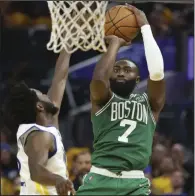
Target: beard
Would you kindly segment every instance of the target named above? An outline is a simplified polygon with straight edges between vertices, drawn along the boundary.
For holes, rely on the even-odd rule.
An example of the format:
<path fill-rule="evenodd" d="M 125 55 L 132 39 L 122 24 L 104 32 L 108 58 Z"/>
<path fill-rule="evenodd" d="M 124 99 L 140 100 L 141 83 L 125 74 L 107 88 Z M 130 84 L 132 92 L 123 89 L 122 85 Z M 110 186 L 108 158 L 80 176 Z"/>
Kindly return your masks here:
<path fill-rule="evenodd" d="M 84 176 L 91 171 L 89 170 L 91 169 L 84 168 L 79 171 L 78 172 L 77 176 L 83 177 Z"/>
<path fill-rule="evenodd" d="M 79 170 L 79 175 L 83 176 L 89 172 L 91 170 L 83 169 L 80 171 Z"/>
<path fill-rule="evenodd" d="M 118 82 L 114 79 L 110 79 L 110 86 L 112 91 L 119 96 L 123 97 L 124 98 L 128 97 L 133 91 L 136 85 L 136 79 L 134 80 L 130 80 L 123 82 Z"/>
<path fill-rule="evenodd" d="M 59 110 L 54 104 L 50 102 L 46 102 L 42 101 L 42 102 L 44 106 L 44 110 L 45 108 L 46 113 L 53 115 L 55 115 Z"/>

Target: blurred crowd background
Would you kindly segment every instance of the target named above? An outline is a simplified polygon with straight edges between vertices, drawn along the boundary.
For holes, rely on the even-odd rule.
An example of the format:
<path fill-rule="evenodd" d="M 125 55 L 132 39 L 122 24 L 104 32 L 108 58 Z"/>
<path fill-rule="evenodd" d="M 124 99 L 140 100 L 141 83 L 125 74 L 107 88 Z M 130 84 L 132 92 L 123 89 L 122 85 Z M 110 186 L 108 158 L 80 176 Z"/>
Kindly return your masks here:
<path fill-rule="evenodd" d="M 167 84 L 167 95 L 166 104 L 161 114 L 160 118 L 154 138 L 153 147 L 153 152 L 149 166 L 144 171 L 146 176 L 151 180 L 152 195 L 194 195 L 194 94 L 194 46 L 194 6 L 182 4 L 172 4 L 147 3 L 135 5 L 142 9 L 147 15 L 153 30 L 154 35 L 157 40 L 163 54 L 165 63 L 165 75 Z M 46 44 L 49 40 L 51 28 L 51 22 L 47 3 L 43 1 L 25 1 L 27 2 L 8 1 L 0 4 L 1 12 L 1 49 L 0 70 L 0 103 L 2 103 L 8 87 L 18 81 L 23 80 L 31 87 L 36 88 L 44 92 L 46 92 L 51 81 L 54 66 L 58 55 L 46 50 Z M 93 139 L 92 129 L 90 120 L 89 83 L 93 68 L 99 54 L 95 51 L 84 52 L 78 51 L 72 56 L 69 79 L 60 115 L 60 128 L 67 153 L 67 159 L 69 175 L 75 186 L 76 191 L 82 183 L 82 177 L 90 170 L 91 164 L 91 154 L 93 151 L 93 147 L 92 143 Z M 19 195 L 20 180 L 18 175 L 16 153 L 17 151 L 15 135 L 3 125 L 3 120 L 0 115 L 1 145 L 1 195 Z M 120 53 L 119 57 L 129 57 L 133 56 L 140 66 L 142 82 L 136 89 L 142 91 L 146 87 L 147 69 L 144 58 L 143 45 L 140 41 L 142 35 L 139 35 L 129 50 Z M 116 3 L 112 3 L 108 6 L 116 5 Z"/>

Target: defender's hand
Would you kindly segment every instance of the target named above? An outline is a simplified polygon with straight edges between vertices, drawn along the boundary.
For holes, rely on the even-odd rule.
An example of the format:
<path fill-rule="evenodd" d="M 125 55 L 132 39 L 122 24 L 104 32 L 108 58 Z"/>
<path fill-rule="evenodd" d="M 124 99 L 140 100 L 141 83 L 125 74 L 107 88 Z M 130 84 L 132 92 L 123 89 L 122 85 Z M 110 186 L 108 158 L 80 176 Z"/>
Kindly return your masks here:
<path fill-rule="evenodd" d="M 55 185 L 56 189 L 56 190 L 59 196 L 60 195 L 69 195 L 69 193 L 72 193 L 72 195 L 75 195 L 76 192 L 75 192 L 72 182 L 69 180 L 67 180 L 62 177 L 63 178 L 61 178 L 56 181 L 56 187 Z"/>
<path fill-rule="evenodd" d="M 149 24 L 149 23 L 146 16 L 144 12 L 131 5 L 127 4 L 126 5 L 134 14 L 136 18 L 138 25 L 140 28 L 145 25 L 148 24 Z"/>
<path fill-rule="evenodd" d="M 105 39 L 106 44 L 111 45 L 111 44 L 115 44 L 119 46 L 119 47 L 126 46 L 130 45 L 132 43 L 130 42 L 126 42 L 125 40 L 114 35 L 108 35 L 110 36 L 106 36 Z"/>

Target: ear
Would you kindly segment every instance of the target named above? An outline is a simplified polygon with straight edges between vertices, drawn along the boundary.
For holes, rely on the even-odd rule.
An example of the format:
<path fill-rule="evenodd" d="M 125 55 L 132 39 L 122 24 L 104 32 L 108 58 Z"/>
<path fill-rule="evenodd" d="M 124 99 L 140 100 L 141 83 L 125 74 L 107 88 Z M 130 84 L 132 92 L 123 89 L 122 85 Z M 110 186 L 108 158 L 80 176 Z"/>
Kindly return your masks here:
<path fill-rule="evenodd" d="M 136 84 L 138 84 L 140 81 L 140 76 L 137 76 L 136 80 Z"/>
<path fill-rule="evenodd" d="M 40 112 L 44 111 L 44 108 L 42 103 L 38 101 L 36 105 L 37 110 Z"/>

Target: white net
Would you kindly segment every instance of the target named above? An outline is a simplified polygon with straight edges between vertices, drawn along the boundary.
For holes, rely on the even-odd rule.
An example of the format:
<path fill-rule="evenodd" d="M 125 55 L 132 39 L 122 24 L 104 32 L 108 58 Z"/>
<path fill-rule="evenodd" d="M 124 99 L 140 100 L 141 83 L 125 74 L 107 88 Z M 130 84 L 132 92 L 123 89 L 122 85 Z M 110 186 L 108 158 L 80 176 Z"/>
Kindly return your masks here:
<path fill-rule="evenodd" d="M 106 47 L 104 41 L 104 31 L 105 15 L 106 9 L 108 2 L 106 1 L 47 1 L 51 16 L 52 24 L 52 30 L 50 40 L 47 46 L 47 50 L 53 50 L 56 54 L 64 49 L 69 53 L 72 53 L 79 49 L 86 51 L 91 50 L 89 49 L 97 50 L 101 52 L 106 51 Z"/>

